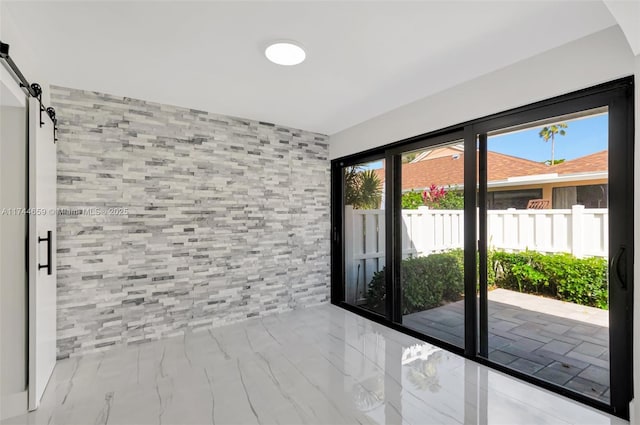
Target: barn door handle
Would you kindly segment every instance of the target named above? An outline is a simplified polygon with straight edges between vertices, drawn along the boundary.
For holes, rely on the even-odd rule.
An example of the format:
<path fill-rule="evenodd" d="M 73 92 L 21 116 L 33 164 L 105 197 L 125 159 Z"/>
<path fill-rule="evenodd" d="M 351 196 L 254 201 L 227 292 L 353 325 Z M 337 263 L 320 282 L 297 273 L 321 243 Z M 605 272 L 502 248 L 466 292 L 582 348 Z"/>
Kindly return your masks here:
<path fill-rule="evenodd" d="M 625 246 L 620 246 L 617 252 L 611 260 L 610 273 L 614 274 L 616 278 L 619 282 L 622 289 L 627 289 L 626 272 L 621 271 L 621 261 L 625 252 Z"/>
<path fill-rule="evenodd" d="M 38 237 L 38 243 L 47 242 L 47 264 L 38 264 L 38 270 L 45 268 L 47 269 L 47 275 L 52 275 L 52 231 L 47 231 L 47 238 Z"/>

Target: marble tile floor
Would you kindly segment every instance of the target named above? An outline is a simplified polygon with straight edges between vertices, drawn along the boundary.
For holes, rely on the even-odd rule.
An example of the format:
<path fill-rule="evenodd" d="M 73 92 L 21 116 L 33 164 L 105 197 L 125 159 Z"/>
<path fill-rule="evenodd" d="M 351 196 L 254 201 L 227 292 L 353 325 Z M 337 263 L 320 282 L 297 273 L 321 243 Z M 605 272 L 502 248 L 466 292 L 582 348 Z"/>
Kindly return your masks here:
<path fill-rule="evenodd" d="M 505 375 L 331 305 L 323 305 L 195 333 L 189 332 L 183 336 L 59 361 L 38 411 L 6 420 L 2 424 L 395 424 L 623 424 L 627 422 Z"/>

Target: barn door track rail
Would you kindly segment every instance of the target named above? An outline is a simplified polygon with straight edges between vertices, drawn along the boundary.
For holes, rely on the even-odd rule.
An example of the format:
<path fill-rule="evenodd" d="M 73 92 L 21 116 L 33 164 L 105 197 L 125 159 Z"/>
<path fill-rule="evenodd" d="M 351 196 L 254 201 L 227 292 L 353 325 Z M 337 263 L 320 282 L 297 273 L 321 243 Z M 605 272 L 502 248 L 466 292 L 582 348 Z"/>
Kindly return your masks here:
<path fill-rule="evenodd" d="M 30 84 L 19 68 L 9 55 L 9 45 L 0 41 L 0 59 L 4 60 L 21 88 L 25 90 L 28 95 L 37 99 L 39 103 L 40 111 L 40 126 L 44 126 L 43 115 L 44 111 L 53 122 L 54 142 L 58 140 L 57 135 L 58 130 L 56 113 L 54 107 L 44 107 L 42 100 L 42 87 L 37 83 Z"/>

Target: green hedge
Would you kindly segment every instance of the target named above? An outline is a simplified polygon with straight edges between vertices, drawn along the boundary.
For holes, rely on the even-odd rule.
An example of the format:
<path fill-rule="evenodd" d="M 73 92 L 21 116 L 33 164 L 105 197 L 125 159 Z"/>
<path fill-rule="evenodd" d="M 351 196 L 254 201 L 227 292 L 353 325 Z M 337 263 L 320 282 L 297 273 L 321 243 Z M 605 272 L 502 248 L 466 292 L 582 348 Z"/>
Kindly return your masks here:
<path fill-rule="evenodd" d="M 408 314 L 439 306 L 447 302 L 460 300 L 463 289 L 463 279 L 462 250 L 455 250 L 459 251 L 406 259 L 402 261 L 401 270 L 401 282 L 403 298 L 402 302 L 403 314 Z M 375 311 L 384 312 L 385 304 L 385 268 L 374 275 L 368 286 L 367 299 L 367 307 Z"/>
<path fill-rule="evenodd" d="M 569 254 L 544 254 L 533 251 L 510 253 L 499 251 L 489 251 L 488 286 L 514 290 L 520 292 L 547 296 L 573 303 L 607 309 L 608 303 L 607 260 L 602 258 L 577 258 Z M 402 263 L 402 299 L 403 315 L 439 306 L 462 298 L 463 290 L 464 250 L 457 249 L 443 253 L 406 259 Z M 385 308 L 385 268 L 374 275 L 368 286 L 367 295 L 367 305 L 370 309 L 383 313 Z"/>
<path fill-rule="evenodd" d="M 528 251 L 517 253 L 495 251 L 490 254 L 490 259 L 495 275 L 493 284 L 497 287 L 514 290 L 525 293 L 530 293 L 550 296 L 561 300 L 583 305 L 608 309 L 607 261 L 603 258 L 577 258 L 569 254 L 544 254 L 533 251 Z"/>

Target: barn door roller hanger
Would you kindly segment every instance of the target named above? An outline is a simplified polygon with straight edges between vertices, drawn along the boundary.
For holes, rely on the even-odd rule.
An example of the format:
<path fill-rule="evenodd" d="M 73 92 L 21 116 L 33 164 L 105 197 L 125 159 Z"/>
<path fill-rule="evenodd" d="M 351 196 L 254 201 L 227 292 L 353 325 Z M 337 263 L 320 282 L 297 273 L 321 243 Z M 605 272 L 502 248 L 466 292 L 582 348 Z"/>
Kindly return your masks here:
<path fill-rule="evenodd" d="M 25 90 L 28 95 L 37 99 L 39 103 L 40 113 L 40 126 L 45 125 L 42 116 L 43 112 L 46 112 L 53 124 L 53 134 L 54 144 L 57 139 L 57 133 L 58 130 L 56 113 L 54 107 L 45 107 L 42 102 L 42 87 L 37 83 L 30 84 L 18 67 L 9 55 L 9 45 L 0 41 L 0 59 L 3 59 L 7 64 L 21 88 Z"/>

